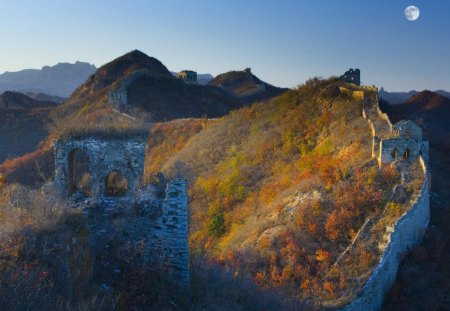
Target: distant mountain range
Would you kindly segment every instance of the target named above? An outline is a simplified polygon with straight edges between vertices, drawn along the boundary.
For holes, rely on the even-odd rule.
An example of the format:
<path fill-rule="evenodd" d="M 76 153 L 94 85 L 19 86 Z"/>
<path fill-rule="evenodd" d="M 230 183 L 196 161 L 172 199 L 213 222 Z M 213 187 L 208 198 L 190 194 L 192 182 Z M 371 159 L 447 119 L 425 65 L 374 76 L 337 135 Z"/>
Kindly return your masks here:
<path fill-rule="evenodd" d="M 211 118 L 223 116 L 231 110 L 236 109 L 248 104 L 253 99 L 268 99 L 281 93 L 285 90 L 276 88 L 243 71 L 227 73 L 219 76 L 221 80 L 211 80 L 207 85 L 197 84 L 191 84 L 176 78 L 160 61 L 139 51 L 135 50 L 124 55 L 102 66 L 83 84 L 79 87 L 63 105 L 60 110 L 70 107 L 77 106 L 81 111 L 86 104 L 92 105 L 90 110 L 95 111 L 95 107 L 107 102 L 112 109 L 113 103 L 108 100 L 108 93 L 119 90 L 126 91 L 127 105 L 120 105 L 121 110 L 133 116 L 141 116 L 146 113 L 150 121 L 166 121 L 180 118 L 197 117 L 207 117 Z M 199 77 L 202 79 L 211 79 L 211 75 L 206 74 Z M 235 91 L 242 89 L 247 91 L 241 93 Z"/>
<path fill-rule="evenodd" d="M 135 50 L 120 57 L 106 64 L 91 74 L 95 67 L 86 63 L 60 64 L 53 67 L 45 67 L 41 70 L 28 70 L 0 75 L 3 88 L 6 80 L 11 85 L 15 85 L 23 92 L 0 91 L 0 163 L 6 159 L 19 157 L 36 149 L 40 143 L 50 134 L 49 125 L 53 123 L 55 116 L 58 124 L 63 126 L 68 123 L 76 123 L 81 127 L 107 120 L 116 123 L 123 115 L 117 113 L 117 108 L 107 99 L 110 93 L 119 89 L 126 89 L 128 103 L 124 112 L 134 117 L 152 121 L 160 121 L 194 117 L 219 117 L 248 104 L 255 93 L 261 99 L 269 99 L 283 90 L 269 85 L 244 71 L 225 73 L 213 81 L 212 75 L 206 74 L 199 75 L 199 84 L 190 84 L 178 79 L 157 59 Z M 48 95 L 56 93 L 65 96 L 70 92 L 56 92 L 59 85 L 70 85 L 65 79 L 72 81 L 71 87 L 77 87 L 66 100 L 62 96 Z M 52 154 L 50 149 L 46 146 L 39 149 L 38 156 Z M 36 159 L 30 156 L 26 162 L 31 166 L 35 165 Z M 36 86 L 44 82 L 50 86 L 40 88 Z M 39 89 L 46 93 L 25 90 L 28 89 Z M 79 79 L 72 79 L 70 72 Z M 34 180 L 30 177 L 30 182 Z"/>
<path fill-rule="evenodd" d="M 45 66 L 41 69 L 27 69 L 16 72 L 6 72 L 0 75 L 0 93 L 7 91 L 18 91 L 24 93 L 28 92 L 39 93 L 44 93 L 52 96 L 69 97 L 73 91 L 87 79 L 91 75 L 95 72 L 97 68 L 91 64 L 83 62 L 77 62 L 73 64 L 67 63 L 59 63 L 54 66 Z"/>
<path fill-rule="evenodd" d="M 397 104 L 402 103 L 414 96 L 418 94 L 419 92 L 415 90 L 412 90 L 408 92 L 387 92 L 382 86 L 379 91 L 379 97 L 382 98 L 386 101 L 391 104 Z M 450 98 L 450 92 L 449 92 L 442 90 L 438 90 L 433 93 L 435 93 L 445 97 Z"/>
<path fill-rule="evenodd" d="M 23 95 L 25 95 L 31 98 L 39 101 L 50 102 L 58 103 L 62 103 L 66 98 L 54 95 L 50 95 L 39 92 L 27 92 Z"/>
<path fill-rule="evenodd" d="M 48 124 L 50 120 L 49 114 L 51 110 L 55 108 L 57 104 L 53 102 L 38 101 L 27 96 L 21 93 L 8 91 L 0 95 L 0 163 L 8 159 L 14 158 L 33 151 L 37 148 L 40 142 L 46 138 L 49 133 Z"/>

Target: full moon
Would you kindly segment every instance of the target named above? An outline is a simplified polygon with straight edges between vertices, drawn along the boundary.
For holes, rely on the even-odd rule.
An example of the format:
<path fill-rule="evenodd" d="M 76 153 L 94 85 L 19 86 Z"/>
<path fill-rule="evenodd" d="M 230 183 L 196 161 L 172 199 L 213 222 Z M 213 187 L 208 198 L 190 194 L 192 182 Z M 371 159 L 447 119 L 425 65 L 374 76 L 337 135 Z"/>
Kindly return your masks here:
<path fill-rule="evenodd" d="M 410 21 L 414 21 L 418 19 L 420 15 L 420 11 L 418 7 L 414 6 L 408 6 L 405 10 L 405 17 Z"/>

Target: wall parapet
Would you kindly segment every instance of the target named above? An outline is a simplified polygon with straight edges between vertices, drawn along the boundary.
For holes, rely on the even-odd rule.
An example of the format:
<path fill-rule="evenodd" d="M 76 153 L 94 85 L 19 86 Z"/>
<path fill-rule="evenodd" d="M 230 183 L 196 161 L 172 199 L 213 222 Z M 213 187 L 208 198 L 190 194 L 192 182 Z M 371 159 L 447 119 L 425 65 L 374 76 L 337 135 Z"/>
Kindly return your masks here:
<path fill-rule="evenodd" d="M 348 305 L 341 309 L 342 311 L 373 310 L 379 310 L 382 306 L 384 295 L 390 288 L 394 282 L 398 269 L 401 257 L 411 248 L 415 246 L 421 241 L 429 222 L 430 217 L 429 194 L 429 185 L 430 179 L 424 162 L 422 165 L 425 175 L 425 180 L 419 196 L 409 209 L 400 217 L 388 234 L 390 242 L 386 247 L 377 266 L 373 271 L 369 279 L 366 283 L 360 295 Z"/>
<path fill-rule="evenodd" d="M 342 311 L 377 310 L 381 308 L 386 292 L 390 289 L 395 280 L 401 259 L 409 249 L 415 246 L 421 241 L 429 223 L 430 215 L 429 193 L 431 180 L 431 176 L 428 164 L 428 142 L 424 141 L 420 141 L 421 147 L 418 153 L 417 157 L 425 177 L 422 187 L 418 196 L 415 201 L 411 202 L 411 207 L 398 219 L 394 225 L 386 229 L 386 237 L 388 242 L 383 251 L 377 266 L 373 269 L 369 278 L 358 296 L 347 305 L 341 308 Z M 374 121 L 370 117 L 377 117 L 386 122 L 392 135 L 394 128 L 387 114 L 382 112 L 379 107 L 377 94 L 375 99 L 377 104 L 370 106 L 371 111 L 366 111 L 367 107 L 363 104 L 363 118 L 367 120 L 373 136 L 372 156 L 376 156 L 379 151 L 380 154 L 379 162 L 381 166 L 382 144 L 383 139 L 378 138 Z"/>
<path fill-rule="evenodd" d="M 381 119 L 382 119 L 387 122 L 389 127 L 392 133 L 393 127 L 393 126 L 388 115 L 385 113 L 381 111 L 378 104 L 376 106 L 376 110 Z M 378 100 L 378 95 L 376 99 L 378 103 Z"/>

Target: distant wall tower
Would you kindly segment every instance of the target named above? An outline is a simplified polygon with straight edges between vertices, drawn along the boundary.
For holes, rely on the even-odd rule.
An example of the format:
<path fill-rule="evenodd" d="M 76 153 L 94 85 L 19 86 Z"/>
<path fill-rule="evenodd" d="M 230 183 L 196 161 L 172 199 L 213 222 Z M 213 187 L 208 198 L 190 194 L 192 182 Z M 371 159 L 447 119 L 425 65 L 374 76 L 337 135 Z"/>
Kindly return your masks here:
<path fill-rule="evenodd" d="M 349 69 L 349 70 L 345 72 L 346 73 L 339 78 L 344 81 L 349 83 L 353 83 L 357 85 L 359 85 L 361 84 L 360 77 L 360 70 L 358 69 L 352 70 L 354 69 Z"/>
<path fill-rule="evenodd" d="M 177 78 L 183 80 L 187 83 L 191 83 L 196 84 L 197 82 L 197 72 L 189 70 L 184 70 L 180 72 L 179 72 L 177 76 Z"/>
<path fill-rule="evenodd" d="M 108 103 L 112 105 L 113 105 L 114 108 L 119 109 L 120 107 L 127 106 L 128 102 L 127 90 L 123 89 L 119 89 L 121 90 L 111 91 L 108 95 Z"/>

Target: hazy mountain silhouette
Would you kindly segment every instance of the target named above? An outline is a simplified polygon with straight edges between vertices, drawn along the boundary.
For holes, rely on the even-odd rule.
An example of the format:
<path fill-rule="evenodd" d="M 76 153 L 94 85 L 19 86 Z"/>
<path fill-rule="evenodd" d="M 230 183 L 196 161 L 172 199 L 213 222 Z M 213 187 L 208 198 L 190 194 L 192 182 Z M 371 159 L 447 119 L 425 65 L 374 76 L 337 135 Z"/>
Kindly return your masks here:
<path fill-rule="evenodd" d="M 379 97 L 382 98 L 391 104 L 397 104 L 405 102 L 405 101 L 414 96 L 418 94 L 419 92 L 415 90 L 413 90 L 406 92 L 390 92 L 386 91 L 382 86 L 379 91 Z M 442 90 L 438 90 L 433 93 L 435 93 L 445 97 L 450 98 L 450 92 L 449 92 Z"/>
<path fill-rule="evenodd" d="M 6 72 L 0 75 L 0 92 L 11 91 L 42 93 L 63 97 L 67 97 L 92 74 L 96 71 L 96 67 L 88 63 L 80 62 L 76 62 L 75 64 L 65 63 L 59 63 L 54 66 L 45 66 L 41 69 L 27 69 L 16 72 Z"/>

